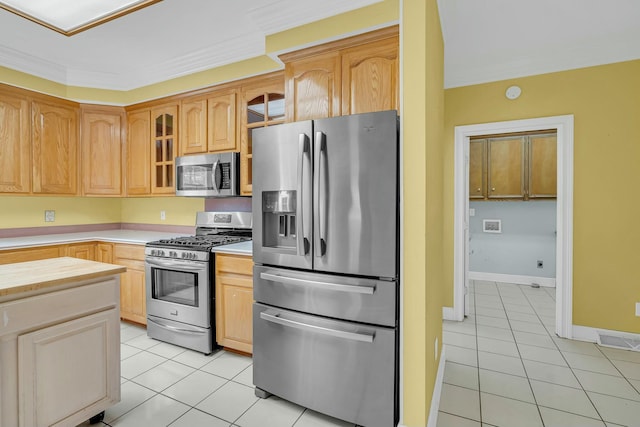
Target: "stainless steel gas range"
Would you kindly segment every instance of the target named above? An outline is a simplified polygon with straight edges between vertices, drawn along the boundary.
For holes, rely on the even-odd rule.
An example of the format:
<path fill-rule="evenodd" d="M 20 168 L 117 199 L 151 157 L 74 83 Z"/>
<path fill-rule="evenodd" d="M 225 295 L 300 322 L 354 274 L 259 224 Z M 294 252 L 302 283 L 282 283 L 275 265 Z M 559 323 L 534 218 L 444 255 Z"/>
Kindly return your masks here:
<path fill-rule="evenodd" d="M 252 214 L 248 212 L 198 212 L 196 218 L 196 235 L 156 241 L 147 243 L 145 249 L 147 329 L 148 336 L 153 338 L 208 354 L 215 349 L 215 316 L 214 255 L 211 251 L 213 247 L 250 240 L 252 231 Z"/>

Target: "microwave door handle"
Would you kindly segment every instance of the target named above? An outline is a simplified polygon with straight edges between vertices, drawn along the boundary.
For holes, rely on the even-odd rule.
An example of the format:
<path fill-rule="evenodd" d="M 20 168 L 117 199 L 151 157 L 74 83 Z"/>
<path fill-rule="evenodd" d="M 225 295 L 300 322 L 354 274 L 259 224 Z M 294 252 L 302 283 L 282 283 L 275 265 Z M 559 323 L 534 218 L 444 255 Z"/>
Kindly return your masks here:
<path fill-rule="evenodd" d="M 318 183 L 317 187 L 318 195 L 318 204 L 317 208 L 318 218 L 318 237 L 316 240 L 316 247 L 315 251 L 317 257 L 322 257 L 326 252 L 326 222 L 327 200 L 327 185 L 326 181 L 328 178 L 327 174 L 326 141 L 326 135 L 322 132 L 318 131 L 316 134 L 316 144 L 319 144 L 318 173 Z"/>
<path fill-rule="evenodd" d="M 306 192 L 304 188 L 305 168 L 304 169 L 305 157 L 309 159 L 310 149 L 309 139 L 305 133 L 299 133 L 298 150 L 298 159 L 297 180 L 298 186 L 297 190 L 298 196 L 298 211 L 299 213 L 298 218 L 297 249 L 298 255 L 306 255 L 309 251 L 310 241 L 306 232 L 305 226 L 309 223 L 305 217 L 307 210 L 305 204 L 305 198 Z"/>
<path fill-rule="evenodd" d="M 213 188 L 216 193 L 219 193 L 219 184 L 216 178 L 217 176 L 216 171 L 217 173 L 219 166 L 220 168 L 220 160 L 216 159 L 213 165 L 212 170 L 212 182 Z"/>

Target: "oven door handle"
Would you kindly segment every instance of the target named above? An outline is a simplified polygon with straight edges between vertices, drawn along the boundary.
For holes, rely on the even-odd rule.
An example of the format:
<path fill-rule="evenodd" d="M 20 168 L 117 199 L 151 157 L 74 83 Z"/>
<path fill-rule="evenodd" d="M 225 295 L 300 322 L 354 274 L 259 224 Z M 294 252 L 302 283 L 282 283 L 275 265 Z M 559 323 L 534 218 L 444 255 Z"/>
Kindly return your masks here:
<path fill-rule="evenodd" d="M 276 313 L 272 314 L 267 312 L 260 312 L 260 318 L 266 321 L 314 333 L 318 333 L 334 337 L 369 343 L 374 343 L 375 334 L 368 334 L 345 331 L 309 324 L 293 320 L 283 318 L 280 313 Z"/>
<path fill-rule="evenodd" d="M 206 333 L 202 331 L 191 330 L 168 325 L 158 322 L 148 317 L 147 316 L 147 321 L 155 324 L 159 326 L 160 327 L 182 333 L 187 333 L 197 335 L 201 335 Z"/>
<path fill-rule="evenodd" d="M 191 263 L 175 261 L 169 261 L 163 260 L 159 262 L 152 259 L 146 258 L 145 261 L 148 264 L 155 267 L 164 268 L 179 268 L 184 271 L 197 272 L 206 271 L 207 268 L 206 265 L 195 265 Z"/>

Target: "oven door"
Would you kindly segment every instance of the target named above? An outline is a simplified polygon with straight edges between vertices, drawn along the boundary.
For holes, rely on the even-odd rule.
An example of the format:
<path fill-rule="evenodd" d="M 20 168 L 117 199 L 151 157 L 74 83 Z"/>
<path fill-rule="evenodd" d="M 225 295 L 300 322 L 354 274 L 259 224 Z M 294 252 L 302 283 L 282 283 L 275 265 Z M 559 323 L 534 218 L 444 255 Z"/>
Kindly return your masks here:
<path fill-rule="evenodd" d="M 211 271 L 209 262 L 171 259 L 149 256 L 145 257 L 146 276 L 146 306 L 148 315 L 206 328 L 210 328 L 213 302 L 213 295 L 211 287 Z"/>

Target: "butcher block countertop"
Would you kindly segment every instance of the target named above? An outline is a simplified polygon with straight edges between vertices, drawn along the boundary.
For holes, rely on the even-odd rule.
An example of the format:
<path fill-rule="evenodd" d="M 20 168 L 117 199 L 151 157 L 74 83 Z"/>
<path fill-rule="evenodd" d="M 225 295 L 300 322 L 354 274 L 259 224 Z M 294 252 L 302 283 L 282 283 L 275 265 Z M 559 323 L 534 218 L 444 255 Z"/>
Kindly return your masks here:
<path fill-rule="evenodd" d="M 34 291 L 43 290 L 47 288 L 75 282 L 109 276 L 125 272 L 127 267 L 68 257 L 61 257 L 42 260 L 0 265 L 0 300 L 12 297 L 19 297 L 19 294 Z"/>

